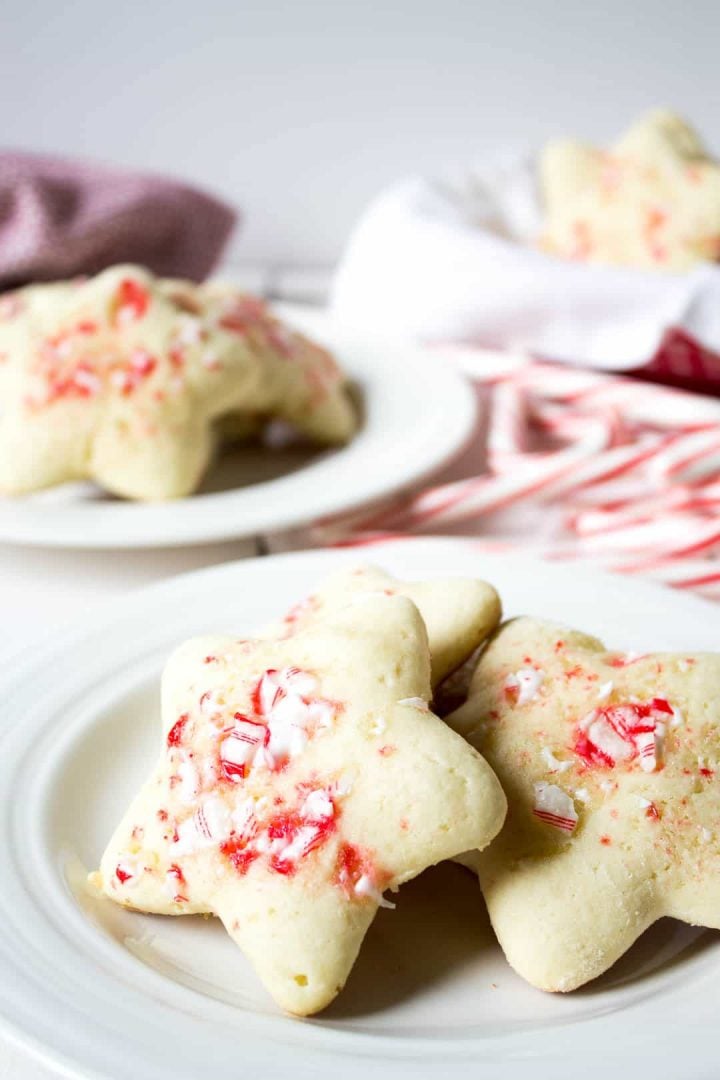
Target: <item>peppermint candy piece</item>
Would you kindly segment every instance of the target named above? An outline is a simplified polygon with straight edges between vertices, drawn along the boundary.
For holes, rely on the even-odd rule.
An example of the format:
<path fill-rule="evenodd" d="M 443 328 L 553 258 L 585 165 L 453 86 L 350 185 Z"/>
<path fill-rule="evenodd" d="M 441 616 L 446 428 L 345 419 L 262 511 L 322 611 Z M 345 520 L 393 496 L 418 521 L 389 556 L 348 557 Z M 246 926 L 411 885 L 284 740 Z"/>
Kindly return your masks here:
<path fill-rule="evenodd" d="M 515 701 L 518 706 L 525 705 L 536 698 L 545 676 L 543 671 L 530 667 L 523 667 L 516 672 L 508 675 L 503 685 L 506 695 Z"/>
<path fill-rule="evenodd" d="M 537 781 L 534 786 L 535 796 L 533 810 L 533 814 L 542 821 L 562 831 L 572 832 L 577 824 L 578 818 L 572 798 L 565 792 L 555 785 Z"/>

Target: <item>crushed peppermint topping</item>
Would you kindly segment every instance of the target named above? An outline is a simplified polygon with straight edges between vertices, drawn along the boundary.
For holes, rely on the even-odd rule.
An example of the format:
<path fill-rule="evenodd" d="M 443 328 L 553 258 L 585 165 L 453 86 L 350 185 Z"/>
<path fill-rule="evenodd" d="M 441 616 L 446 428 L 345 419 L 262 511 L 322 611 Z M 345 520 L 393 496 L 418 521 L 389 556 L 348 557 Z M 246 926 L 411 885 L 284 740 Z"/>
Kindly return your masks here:
<path fill-rule="evenodd" d="M 684 725 L 684 716 L 681 710 L 677 706 L 673 706 L 672 712 L 672 716 L 669 722 L 670 727 L 675 728 Z"/>
<path fill-rule="evenodd" d="M 709 843 L 713 839 L 713 835 L 711 831 L 706 827 L 701 827 L 700 834 L 701 841 L 704 843 Z"/>
<path fill-rule="evenodd" d="M 256 807 L 249 806 L 247 815 L 238 828 L 234 828 L 220 846 L 220 850 L 238 873 L 244 874 L 256 859 L 264 857 L 270 870 L 283 875 L 294 873 L 300 860 L 324 844 L 335 831 L 338 813 L 333 794 L 329 789 L 313 789 L 304 793 L 301 803 L 293 810 L 281 810 L 261 825 L 255 814 Z"/>
<path fill-rule="evenodd" d="M 631 665 L 644 658 L 644 654 L 633 651 L 629 651 L 623 654 L 617 654 L 608 661 L 609 665 L 615 668 L 622 668 Z"/>
<path fill-rule="evenodd" d="M 544 671 L 530 667 L 525 667 L 507 676 L 503 685 L 505 695 L 517 705 L 521 706 L 535 699 L 544 680 Z"/>
<path fill-rule="evenodd" d="M 221 842 L 229 836 L 233 826 L 233 815 L 222 799 L 217 796 L 210 796 L 199 805 L 192 816 L 177 826 L 175 849 L 177 855 L 190 854 Z M 240 808 L 241 815 L 244 808 Z"/>
<path fill-rule="evenodd" d="M 611 695 L 614 686 L 613 681 L 609 680 L 599 686 L 597 696 L 598 700 L 605 700 Z"/>
<path fill-rule="evenodd" d="M 373 900 L 379 907 L 394 910 L 397 904 L 386 899 L 383 894 L 375 884 L 369 874 L 362 874 L 355 884 L 354 889 L 355 894 L 360 897 L 367 897 Z"/>
<path fill-rule="evenodd" d="M 637 759 L 643 771 L 652 772 L 658 767 L 668 718 L 675 714 L 667 699 L 657 697 L 648 702 L 633 701 L 628 703 L 595 708 L 580 721 L 573 750 L 588 766 L 614 767 L 617 762 L 630 762 Z"/>
<path fill-rule="evenodd" d="M 206 715 L 214 715 L 220 707 L 221 703 L 217 700 L 215 692 L 211 691 L 205 691 L 201 696 L 199 700 L 199 706 L 201 711 Z"/>
<path fill-rule="evenodd" d="M 175 767 L 176 785 L 170 784 L 176 787 L 178 796 L 182 802 L 188 804 L 192 803 L 200 792 L 200 776 L 198 770 L 191 760 L 191 755 L 181 749 L 171 751 L 171 759 Z"/>
<path fill-rule="evenodd" d="M 578 822 L 578 816 L 574 806 L 573 799 L 564 791 L 555 785 L 537 781 L 534 786 L 535 798 L 533 809 L 533 814 L 546 824 L 563 831 L 572 832 Z"/>
<path fill-rule="evenodd" d="M 575 800 L 576 800 L 583 804 L 587 804 L 590 800 L 590 795 L 587 789 L 583 787 L 575 790 L 574 795 Z"/>
<path fill-rule="evenodd" d="M 233 725 L 224 731 L 225 737 L 220 746 L 220 766 L 226 779 L 236 783 L 242 781 L 253 767 L 262 767 L 278 770 L 301 753 L 312 735 L 331 726 L 339 709 L 335 703 L 317 696 L 318 680 L 314 675 L 289 666 L 281 670 L 270 669 L 265 672 L 254 688 L 251 697 L 251 716 L 236 712 Z"/>
<path fill-rule="evenodd" d="M 371 899 L 379 906 L 393 909 L 396 905 L 384 899 L 382 886 L 387 883 L 387 877 L 378 870 L 368 852 L 353 844 L 343 842 L 338 853 L 334 883 L 339 886 L 349 899 Z"/>
<path fill-rule="evenodd" d="M 150 295 L 147 289 L 139 282 L 129 277 L 121 281 L 114 300 L 114 310 L 113 321 L 116 326 L 123 326 L 140 319 L 145 315 L 150 303 Z"/>
<path fill-rule="evenodd" d="M 186 726 L 190 718 L 188 713 L 183 713 L 177 720 L 168 733 L 166 742 L 168 747 L 175 747 L 180 745 L 183 740 Z"/>
<path fill-rule="evenodd" d="M 175 903 L 186 903 L 188 899 L 182 892 L 182 886 L 187 885 L 186 880 L 182 870 L 177 864 L 172 864 L 166 872 L 165 889 L 166 893 L 172 898 Z"/>
<path fill-rule="evenodd" d="M 548 747 L 543 747 L 541 751 L 541 755 L 550 772 L 563 772 L 571 768 L 573 764 L 570 760 L 559 760 Z"/>
<path fill-rule="evenodd" d="M 116 867 L 115 872 L 115 876 L 117 880 L 121 885 L 130 887 L 137 884 L 142 870 L 140 860 L 135 857 L 129 855 L 121 858 Z"/>

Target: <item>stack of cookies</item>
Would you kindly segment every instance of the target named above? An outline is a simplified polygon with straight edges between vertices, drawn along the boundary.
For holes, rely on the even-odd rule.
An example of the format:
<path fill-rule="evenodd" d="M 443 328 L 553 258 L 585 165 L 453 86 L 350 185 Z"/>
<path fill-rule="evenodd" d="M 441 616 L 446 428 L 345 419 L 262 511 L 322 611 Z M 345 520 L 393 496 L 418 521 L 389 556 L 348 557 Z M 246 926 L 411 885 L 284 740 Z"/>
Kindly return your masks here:
<path fill-rule="evenodd" d="M 218 916 L 281 1008 L 305 1016 L 324 1008 L 343 987 L 378 907 L 392 907 L 398 887 L 441 860 L 457 859 L 477 873 L 500 944 L 516 971 L 540 989 L 570 991 L 605 971 L 653 921 L 668 914 L 693 924 L 720 927 L 713 894 L 720 839 L 714 784 L 719 755 L 720 658 L 712 655 L 636 655 L 607 652 L 598 640 L 550 623 L 520 617 L 501 625 L 501 602 L 492 586 L 474 579 L 402 584 L 378 569 L 363 567 L 338 574 L 253 638 L 205 637 L 185 643 L 169 660 L 163 678 L 160 759 L 115 831 L 90 883 L 112 901 L 138 911 L 170 915 L 201 914 Z M 431 704 L 447 699 L 448 676 L 463 671 L 464 702 L 442 720 Z"/>

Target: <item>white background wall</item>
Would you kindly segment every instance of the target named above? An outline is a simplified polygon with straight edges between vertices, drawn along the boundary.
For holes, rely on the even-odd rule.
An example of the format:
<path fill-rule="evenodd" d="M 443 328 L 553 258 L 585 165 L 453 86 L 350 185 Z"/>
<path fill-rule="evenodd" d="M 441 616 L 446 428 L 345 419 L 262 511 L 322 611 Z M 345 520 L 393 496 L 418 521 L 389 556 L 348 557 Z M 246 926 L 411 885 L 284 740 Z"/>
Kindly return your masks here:
<path fill-rule="evenodd" d="M 266 0 L 179 0 L 147 4 L 83 0 L 4 0 L 0 38 L 0 104 L 3 142 L 10 146 L 69 152 L 179 174 L 212 188 L 245 208 L 248 221 L 238 244 L 241 257 L 323 263 L 334 259 L 363 204 L 393 177 L 475 157 L 487 147 L 541 140 L 547 133 L 579 133 L 608 138 L 647 105 L 668 104 L 686 113 L 720 150 L 720 0 L 535 0 L 351 0 Z"/>

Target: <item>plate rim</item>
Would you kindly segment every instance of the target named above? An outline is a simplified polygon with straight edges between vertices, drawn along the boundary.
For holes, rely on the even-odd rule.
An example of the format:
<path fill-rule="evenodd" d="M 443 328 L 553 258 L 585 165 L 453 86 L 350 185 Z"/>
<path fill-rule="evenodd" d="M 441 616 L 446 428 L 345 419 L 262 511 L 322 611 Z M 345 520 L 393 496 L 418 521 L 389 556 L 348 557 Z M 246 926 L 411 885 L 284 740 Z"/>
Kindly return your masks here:
<path fill-rule="evenodd" d="M 387 552 L 392 551 L 392 556 L 401 556 L 403 549 L 412 547 L 414 553 L 426 549 L 432 556 L 455 549 L 473 550 L 473 542 L 466 539 L 436 537 L 378 543 L 371 546 L 353 549 L 320 549 L 288 553 L 269 557 L 240 560 L 187 573 L 135 590 L 114 605 L 112 612 L 99 612 L 54 635 L 36 649 L 27 649 L 25 658 L 21 655 L 16 670 L 0 672 L 0 691 L 7 695 L 11 687 L 20 685 L 32 670 L 44 666 L 52 657 L 77 647 L 78 642 L 94 640 L 102 628 L 133 617 L 139 618 L 149 605 L 160 604 L 164 596 L 168 603 L 175 602 L 187 593 L 191 594 L 210 579 L 249 574 L 260 564 L 267 567 L 278 561 L 289 563 L 313 561 L 320 570 L 328 556 L 339 562 L 361 561 L 370 557 L 382 561 Z M 17 1026 L 5 1014 L 0 1014 L 0 1026 L 13 1043 L 23 1047 L 34 1057 L 70 1076 L 103 1077 L 111 1075 L 87 1069 L 81 1062 L 62 1056 Z M 672 594 L 666 587 L 650 581 L 620 578 L 640 596 L 668 598 L 668 594 L 698 612 L 717 613 L 717 605 L 700 597 Z M 538 560 L 521 553 L 489 553 L 476 549 L 479 574 L 484 561 L 491 571 L 493 564 L 521 564 L 538 567 Z M 617 586 L 619 576 L 590 568 L 559 564 L 542 565 L 552 576 L 563 577 L 568 570 L 571 576 L 579 572 L 588 576 L 600 586 L 610 578 Z M 364 1066 L 379 1053 L 401 1066 L 400 1054 L 388 1053 L 388 1035 L 366 1036 L 367 1055 L 363 1055 L 359 1063 Z M 578 1027 L 601 1022 L 604 1018 L 591 1016 L 577 1021 Z M 534 1059 L 536 1068 L 542 1068 L 545 1058 L 526 1049 Z M 498 1046 L 509 1040 L 521 1041 L 517 1034 L 497 1038 Z M 392 1039 L 398 1052 L 408 1039 L 404 1037 Z M 343 1057 L 345 1075 L 351 1075 L 349 1065 L 359 1064 Z M 0 737 L 8 729 L 9 721 L 0 719 Z M 464 1056 L 452 1059 L 459 1071 L 463 1068 Z M 432 1063 L 427 1062 L 427 1075 L 434 1075 Z M 370 1039 L 380 1046 L 378 1052 L 368 1045 Z M 474 1076 L 481 1061 L 476 1058 L 473 1064 Z M 513 1067 L 516 1075 L 520 1065 L 516 1059 Z M 332 1055 L 333 1047 L 327 1047 L 327 1052 Z M 417 1060 L 412 1067 L 417 1070 Z"/>

